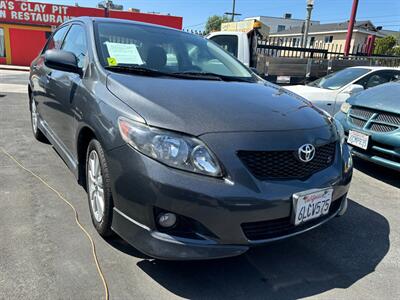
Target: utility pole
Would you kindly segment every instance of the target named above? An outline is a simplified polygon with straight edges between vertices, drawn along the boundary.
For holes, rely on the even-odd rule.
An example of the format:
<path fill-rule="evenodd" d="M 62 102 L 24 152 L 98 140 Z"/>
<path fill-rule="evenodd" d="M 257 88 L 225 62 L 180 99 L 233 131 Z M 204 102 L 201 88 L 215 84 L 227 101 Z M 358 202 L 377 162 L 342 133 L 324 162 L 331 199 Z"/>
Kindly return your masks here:
<path fill-rule="evenodd" d="M 111 4 L 110 0 L 106 0 L 105 3 L 105 17 L 109 17 L 110 12 Z"/>
<path fill-rule="evenodd" d="M 233 3 L 232 12 L 228 12 L 224 13 L 227 15 L 231 15 L 231 21 L 234 22 L 235 16 L 238 16 L 242 15 L 235 12 L 236 6 L 236 0 L 233 0 Z"/>
<path fill-rule="evenodd" d="M 348 29 L 347 33 L 345 46 L 344 51 L 344 56 L 348 56 L 350 52 L 351 43 L 353 30 L 357 12 L 358 6 L 358 0 L 353 0 L 353 4 L 351 13 L 351 17 L 349 22 Z"/>
<path fill-rule="evenodd" d="M 302 41 L 302 48 L 306 48 L 307 46 L 308 35 L 310 26 L 311 18 L 312 11 L 314 6 L 314 0 L 307 0 L 307 16 L 305 24 L 305 28 Z"/>
<path fill-rule="evenodd" d="M 236 0 L 233 0 L 232 15 L 231 21 L 234 22 L 235 12 Z"/>

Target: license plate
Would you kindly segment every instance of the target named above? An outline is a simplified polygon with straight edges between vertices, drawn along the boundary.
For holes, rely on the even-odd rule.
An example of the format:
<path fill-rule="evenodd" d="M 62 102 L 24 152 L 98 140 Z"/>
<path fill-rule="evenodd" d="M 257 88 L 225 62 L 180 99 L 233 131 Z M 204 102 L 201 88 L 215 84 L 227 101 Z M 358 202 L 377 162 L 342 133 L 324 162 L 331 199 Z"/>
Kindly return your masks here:
<path fill-rule="evenodd" d="M 369 139 L 369 135 L 367 135 L 357 131 L 350 130 L 349 133 L 347 141 L 348 144 L 358 147 L 365 150 L 368 148 Z"/>
<path fill-rule="evenodd" d="M 332 199 L 333 189 L 331 188 L 320 190 L 312 190 L 299 193 L 293 195 L 294 205 L 294 209 L 295 213 L 294 218 L 295 218 L 294 223 L 296 226 L 313 219 L 326 215 L 329 211 Z"/>

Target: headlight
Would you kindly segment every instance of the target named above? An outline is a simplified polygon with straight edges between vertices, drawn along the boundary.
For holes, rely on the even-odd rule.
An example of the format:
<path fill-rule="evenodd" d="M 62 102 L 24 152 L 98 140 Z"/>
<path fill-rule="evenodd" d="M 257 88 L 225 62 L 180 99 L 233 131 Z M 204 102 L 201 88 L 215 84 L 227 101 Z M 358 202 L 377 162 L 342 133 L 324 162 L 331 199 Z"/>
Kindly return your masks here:
<path fill-rule="evenodd" d="M 203 142 L 195 138 L 168 131 L 155 128 L 121 117 L 118 120 L 120 133 L 125 142 L 126 142 L 140 152 L 160 162 L 172 167 L 184 170 L 211 176 L 218 177 L 222 176 L 222 172 L 217 160 L 213 154 Z"/>
<path fill-rule="evenodd" d="M 351 105 L 349 103 L 345 102 L 343 104 L 342 102 L 341 108 L 340 108 L 343 113 L 347 114 L 349 111 L 351 107 Z"/>
<path fill-rule="evenodd" d="M 341 145 L 344 144 L 345 140 L 345 134 L 344 129 L 342 125 L 339 121 L 335 119 L 334 121 L 336 129 L 337 129 L 338 134 L 340 138 Z"/>

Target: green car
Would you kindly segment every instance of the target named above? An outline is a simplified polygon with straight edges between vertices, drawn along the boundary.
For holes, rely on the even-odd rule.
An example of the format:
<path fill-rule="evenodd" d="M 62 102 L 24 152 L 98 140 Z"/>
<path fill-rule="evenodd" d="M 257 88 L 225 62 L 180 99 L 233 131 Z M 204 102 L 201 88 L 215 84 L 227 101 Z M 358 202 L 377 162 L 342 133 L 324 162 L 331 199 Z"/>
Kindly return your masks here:
<path fill-rule="evenodd" d="M 400 80 L 392 82 L 385 84 L 366 90 L 351 97 L 341 106 L 341 111 L 336 114 L 335 118 L 343 125 L 347 140 L 348 145 L 352 147 L 352 155 L 395 170 L 400 171 Z"/>

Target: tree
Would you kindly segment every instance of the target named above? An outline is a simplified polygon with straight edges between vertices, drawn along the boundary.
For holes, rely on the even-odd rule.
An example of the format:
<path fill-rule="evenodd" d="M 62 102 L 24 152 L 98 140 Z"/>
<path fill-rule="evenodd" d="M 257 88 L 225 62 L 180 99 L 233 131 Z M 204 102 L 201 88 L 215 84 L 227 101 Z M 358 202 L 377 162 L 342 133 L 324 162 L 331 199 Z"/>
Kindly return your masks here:
<path fill-rule="evenodd" d="M 377 39 L 375 43 L 374 54 L 389 55 L 391 55 L 393 52 L 397 42 L 395 37 L 390 35 L 391 36 L 385 36 L 387 37 Z"/>
<path fill-rule="evenodd" d="M 400 56 L 400 45 L 397 46 L 396 46 L 392 49 L 392 53 L 391 54 L 395 56 Z"/>
<path fill-rule="evenodd" d="M 221 16 L 215 15 L 209 17 L 206 24 L 205 29 L 206 34 L 211 33 L 209 32 L 217 31 L 221 30 L 221 24 L 227 22 L 229 22 L 229 18 L 226 16 Z"/>

